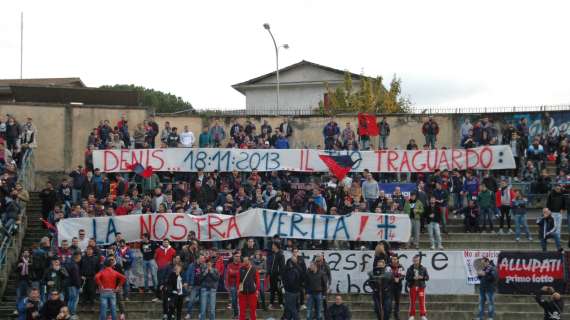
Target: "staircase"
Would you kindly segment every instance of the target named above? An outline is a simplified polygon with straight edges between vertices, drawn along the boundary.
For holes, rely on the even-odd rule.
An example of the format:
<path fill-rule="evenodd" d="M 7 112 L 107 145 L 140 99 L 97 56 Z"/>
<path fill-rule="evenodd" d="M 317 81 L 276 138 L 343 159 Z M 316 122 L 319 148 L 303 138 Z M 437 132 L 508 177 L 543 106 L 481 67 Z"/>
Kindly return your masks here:
<path fill-rule="evenodd" d="M 43 236 L 47 235 L 47 231 L 43 227 L 41 220 L 41 202 L 38 192 L 30 192 L 30 200 L 26 207 L 27 225 L 24 239 L 22 243 L 22 249 L 29 249 L 33 243 L 38 243 Z M 7 284 L 5 292 L 0 301 L 0 319 L 10 319 L 11 314 L 15 309 L 16 298 L 17 276 L 14 265 Z"/>

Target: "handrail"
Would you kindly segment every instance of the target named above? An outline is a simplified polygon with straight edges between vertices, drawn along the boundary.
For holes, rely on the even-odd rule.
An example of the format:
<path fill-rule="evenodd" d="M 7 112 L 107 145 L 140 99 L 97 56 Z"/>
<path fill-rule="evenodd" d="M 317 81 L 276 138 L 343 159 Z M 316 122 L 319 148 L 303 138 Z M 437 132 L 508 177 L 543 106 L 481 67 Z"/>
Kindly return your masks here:
<path fill-rule="evenodd" d="M 3 264 L 4 264 L 6 257 L 6 253 L 15 237 L 11 236 L 17 226 L 13 223 L 7 231 L 7 235 L 2 235 L 2 241 L 0 244 L 0 269 Z"/>
<path fill-rule="evenodd" d="M 34 190 L 35 184 L 35 167 L 34 154 L 33 149 L 28 148 L 22 158 L 21 168 L 19 170 L 18 175 L 18 179 L 22 185 L 24 189 L 30 191 Z"/>

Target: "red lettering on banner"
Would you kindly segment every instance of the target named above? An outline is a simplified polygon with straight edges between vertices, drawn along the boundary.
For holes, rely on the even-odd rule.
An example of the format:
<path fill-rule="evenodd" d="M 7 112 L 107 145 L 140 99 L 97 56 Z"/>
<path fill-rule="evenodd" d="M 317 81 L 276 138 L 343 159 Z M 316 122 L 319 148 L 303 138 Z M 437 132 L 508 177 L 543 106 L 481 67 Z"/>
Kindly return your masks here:
<path fill-rule="evenodd" d="M 408 158 L 408 153 L 407 151 L 403 151 L 403 155 L 399 170 L 400 172 L 404 172 L 402 170 L 404 166 L 404 164 L 407 168 L 408 173 L 410 171 L 411 171 Z"/>
<path fill-rule="evenodd" d="M 197 236 L 198 240 L 201 240 L 201 232 L 202 226 L 201 222 L 206 221 L 206 218 L 204 217 L 192 217 L 191 219 L 195 222 L 197 223 Z"/>
<path fill-rule="evenodd" d="M 386 154 L 386 150 L 378 150 L 377 152 L 376 150 L 377 158 L 377 171 L 380 172 L 382 171 L 382 156 L 385 152 Z"/>
<path fill-rule="evenodd" d="M 445 164 L 445 169 L 450 169 L 450 166 L 447 157 L 447 150 L 441 150 L 438 152 L 441 152 L 439 162 L 438 167 L 440 170 L 443 169 L 443 164 Z"/>
<path fill-rule="evenodd" d="M 152 223 L 152 215 L 147 215 L 148 221 L 148 223 L 145 223 L 145 216 L 143 215 L 141 215 L 139 219 L 140 238 L 142 239 L 144 234 L 146 233 L 149 235 L 153 234 L 152 233 L 151 231 Z"/>
<path fill-rule="evenodd" d="M 397 170 L 393 163 L 393 161 L 397 160 L 398 158 L 398 154 L 396 151 L 390 150 L 389 149 L 387 156 L 387 171 L 390 172 L 396 172 Z"/>
<path fill-rule="evenodd" d="M 416 162 L 417 156 L 423 153 L 423 151 L 421 150 L 417 150 L 412 157 L 412 166 L 416 173 L 417 172 L 422 172 L 425 170 L 426 164 L 424 163 L 419 167 L 416 166 Z"/>
<path fill-rule="evenodd" d="M 154 166 L 153 165 L 153 170 L 156 171 L 157 171 L 161 170 L 164 166 L 165 162 L 163 158 L 162 157 L 164 150 L 160 149 L 156 149 L 158 150 L 153 150 L 151 155 L 153 159 L 160 162 L 160 165 Z M 146 166 L 148 167 L 150 161 L 147 153 L 147 162 Z M 148 154 L 148 149 L 147 152 Z"/>
<path fill-rule="evenodd" d="M 226 233 L 227 237 L 230 237 L 231 232 L 234 228 L 237 235 L 237 237 L 241 237 L 241 233 L 237 224 L 237 220 L 235 216 L 233 216 L 229 219 L 227 231 Z"/>
<path fill-rule="evenodd" d="M 439 150 L 428 150 L 427 153 L 427 166 L 430 172 L 431 171 L 435 171 L 436 168 L 437 170 L 438 160 L 438 156 Z M 435 153 L 435 158 L 433 164 L 434 165 L 430 165 L 430 155 L 433 153 Z"/>
<path fill-rule="evenodd" d="M 300 170 L 303 171 L 303 166 L 304 154 L 304 150 L 302 149 L 300 149 Z"/>
<path fill-rule="evenodd" d="M 212 240 L 212 230 L 222 238 L 222 239 L 225 238 L 225 233 L 221 232 L 217 229 L 215 228 L 223 224 L 224 221 L 220 218 L 214 215 L 208 215 L 208 239 Z M 216 222 L 215 223 L 211 220 L 216 220 Z"/>
<path fill-rule="evenodd" d="M 155 219 L 153 225 L 153 235 L 155 239 L 159 240 L 163 240 L 168 235 L 169 229 L 170 228 L 168 220 L 164 215 L 160 214 Z M 159 220 L 160 219 L 164 220 L 164 224 L 166 227 L 166 229 L 164 233 L 159 237 L 156 232 L 157 232 L 157 223 Z"/>
<path fill-rule="evenodd" d="M 466 169 L 470 169 L 474 168 L 478 165 L 479 161 L 479 156 L 477 152 L 472 149 L 466 149 L 466 153 L 465 151 L 466 157 Z M 474 164 L 471 167 L 469 163 L 470 154 L 476 155 L 475 156 L 476 160 Z"/>
<path fill-rule="evenodd" d="M 314 171 L 314 169 L 310 167 L 309 166 L 309 162 L 310 150 L 307 149 L 306 151 L 305 166 L 305 170 L 308 171 Z"/>
<path fill-rule="evenodd" d="M 491 149 L 487 146 L 483 147 L 479 154 L 479 159 L 481 166 L 485 169 L 489 169 L 491 166 L 493 162 L 493 153 Z M 485 163 L 484 155 L 487 154 L 488 154 L 488 161 L 489 162 Z"/>
<path fill-rule="evenodd" d="M 188 231 L 185 225 L 183 224 L 178 224 L 177 221 L 181 219 L 185 219 L 183 215 L 179 215 L 175 217 L 173 221 L 173 227 L 178 227 L 183 230 L 181 236 L 177 236 L 173 234 L 170 236 L 173 240 L 178 241 L 186 238 L 187 236 Z"/>
<path fill-rule="evenodd" d="M 120 152 L 120 169 L 121 171 L 125 171 L 127 170 L 127 166 L 131 164 L 130 163 L 127 158 L 129 151 L 128 149 L 122 149 Z"/>
<path fill-rule="evenodd" d="M 452 152 L 452 169 L 456 169 L 462 170 L 463 168 L 463 167 L 460 162 L 456 161 L 462 157 L 462 150 L 453 149 Z"/>
<path fill-rule="evenodd" d="M 103 169 L 104 172 L 113 171 L 117 168 L 120 162 L 119 159 L 112 151 L 108 150 L 104 150 L 103 153 L 104 166 Z M 112 156 L 114 159 L 114 166 L 108 166 L 109 162 L 107 161 L 110 160 L 108 157 L 108 156 Z"/>

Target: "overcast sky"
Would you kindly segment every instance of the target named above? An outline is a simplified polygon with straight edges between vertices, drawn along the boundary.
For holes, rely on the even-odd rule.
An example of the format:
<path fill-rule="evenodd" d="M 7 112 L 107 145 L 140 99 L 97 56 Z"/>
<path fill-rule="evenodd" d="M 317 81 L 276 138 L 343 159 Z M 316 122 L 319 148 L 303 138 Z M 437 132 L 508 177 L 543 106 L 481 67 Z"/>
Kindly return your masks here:
<path fill-rule="evenodd" d="M 261 24 L 269 22 L 279 43 L 289 43 L 291 49 L 280 54 L 280 66 L 284 67 L 304 59 L 332 67 L 389 79 L 396 73 L 403 81 L 404 93 L 418 106 L 478 106 L 558 104 L 570 103 L 570 44 L 569 1 L 335 1 L 270 1 L 266 0 L 217 1 L 4 1 L 0 7 L 0 78 L 19 78 L 19 13 L 24 10 L 24 77 L 80 77 L 89 86 L 122 83 L 131 83 L 166 91 L 181 96 L 198 108 L 235 108 L 245 106 L 245 97 L 229 86 L 275 70 L 273 43 Z"/>

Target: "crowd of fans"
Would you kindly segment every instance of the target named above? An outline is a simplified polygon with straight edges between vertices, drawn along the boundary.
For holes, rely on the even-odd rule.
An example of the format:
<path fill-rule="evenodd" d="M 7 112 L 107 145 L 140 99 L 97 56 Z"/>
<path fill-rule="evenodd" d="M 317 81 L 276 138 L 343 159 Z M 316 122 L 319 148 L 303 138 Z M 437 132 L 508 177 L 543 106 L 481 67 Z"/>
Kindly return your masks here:
<path fill-rule="evenodd" d="M 37 131 L 32 123 L 32 119 L 28 118 L 26 124 L 20 124 L 15 117 L 7 114 L 6 118 L 0 117 L 0 242 L 2 245 L 2 250 L 6 249 L 11 238 L 19 229 L 22 219 L 22 211 L 29 199 L 29 194 L 18 180 L 18 171 L 21 166 L 22 160 L 27 150 L 36 147 Z"/>
<path fill-rule="evenodd" d="M 92 304 L 99 290 L 101 320 L 109 310 L 113 319 L 125 317 L 124 303 L 132 289 L 128 279 L 133 260 L 133 249 L 141 249 L 145 278 L 143 291 L 152 290 L 162 304 L 164 317 L 181 319 L 184 308 L 188 320 L 198 303 L 200 319 L 215 318 L 216 292 L 222 290 L 229 292 L 233 318 L 254 319 L 256 307 L 284 308 L 284 319 L 298 319 L 298 310 L 307 308 L 307 319 L 349 319 L 349 311 L 339 295 L 333 305 L 327 305 L 326 295 L 330 292 L 330 272 L 323 256 L 306 264 L 299 256 L 299 250 L 316 249 L 376 249 L 384 264 L 375 260 L 371 283 L 382 277 L 380 270 L 394 263 L 386 253 L 388 245 L 343 241 L 317 241 L 286 239 L 245 239 L 201 244 L 191 232 L 187 241 L 171 243 L 167 239 L 157 244 L 146 237 L 141 243 L 128 243 L 117 233 L 115 243 L 107 246 L 98 245 L 81 230 L 71 243 L 64 239 L 58 247 L 57 235 L 53 227 L 59 220 L 83 217 L 114 216 L 157 212 L 196 215 L 215 213 L 236 215 L 251 208 L 263 208 L 315 214 L 343 215 L 354 212 L 408 214 L 412 223 L 411 243 L 391 246 L 419 248 L 421 234 L 427 232 L 431 249 L 443 249 L 442 233 L 447 233 L 448 219 L 463 219 L 465 232 L 494 232 L 513 235 L 519 242 L 521 230 L 531 240 L 526 214 L 532 194 L 548 194 L 539 236 L 545 251 L 547 239 L 553 238 L 560 250 L 561 216 L 570 206 L 565 189 L 568 178 L 565 170 L 568 160 L 567 137 L 559 136 L 559 148 L 541 146 L 542 137 L 530 137 L 524 120 L 500 133 L 484 118 L 473 127 L 466 121 L 461 130 L 463 147 L 500 143 L 510 144 L 520 169 L 497 172 L 444 170 L 431 173 L 395 174 L 364 172 L 352 173 L 341 181 L 324 173 L 302 174 L 286 171 L 258 172 L 203 172 L 185 173 L 159 172 L 146 179 L 132 174 L 107 174 L 92 166 L 91 152 L 95 149 L 118 148 L 189 147 L 271 148 L 290 148 L 294 129 L 287 119 L 274 129 L 265 120 L 259 132 L 253 122 L 240 123 L 235 119 L 228 130 L 216 120 L 196 137 L 187 127 L 180 131 L 166 122 L 161 129 L 153 117 L 141 123 L 131 132 L 126 118 L 122 118 L 115 127 L 105 120 L 89 134 L 84 166 L 79 166 L 62 180 L 49 182 L 41 192 L 43 218 L 50 233 L 40 244 L 23 252 L 19 272 L 18 310 L 20 319 L 65 319 L 76 313 L 77 302 L 82 299 L 85 304 Z M 411 295 L 420 299 L 420 316 L 426 316 L 423 288 L 428 277 L 418 270 L 409 278 L 392 265 L 389 287 L 378 286 L 375 292 L 392 292 L 375 297 L 376 311 L 399 319 L 399 297 L 405 279 Z M 348 122 L 343 130 L 332 117 L 323 129 L 323 145 L 329 149 L 373 149 L 369 137 L 359 135 Z M 438 148 L 439 124 L 430 116 L 421 128 L 425 138 L 424 148 Z M 405 182 L 415 183 L 415 190 L 405 196 L 398 187 L 388 196 L 377 182 Z M 378 124 L 381 148 L 389 148 L 390 125 L 384 117 Z M 546 163 L 551 160 L 557 164 L 555 177 L 548 174 Z M 519 181 L 529 184 L 530 188 L 513 187 Z M 418 149 L 417 144 L 412 139 L 406 149 Z M 232 250 L 228 260 L 221 249 Z M 285 260 L 284 250 L 291 251 L 291 258 Z M 386 296 L 390 297 L 390 310 L 383 309 L 387 306 Z M 392 300 L 397 301 L 392 312 Z"/>

